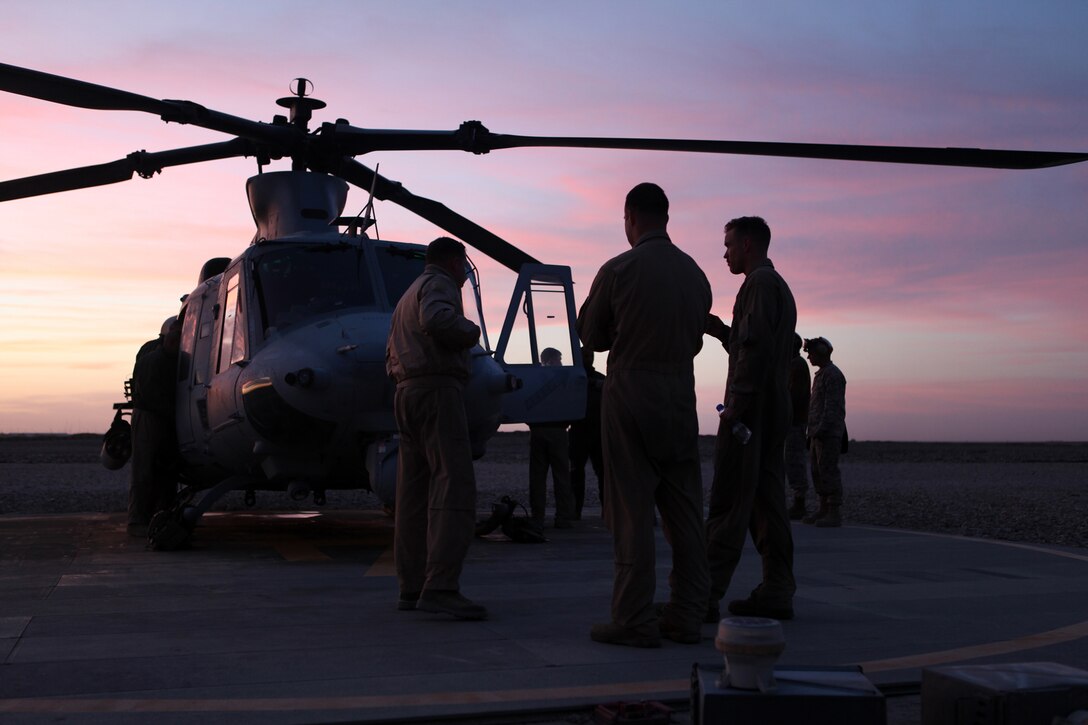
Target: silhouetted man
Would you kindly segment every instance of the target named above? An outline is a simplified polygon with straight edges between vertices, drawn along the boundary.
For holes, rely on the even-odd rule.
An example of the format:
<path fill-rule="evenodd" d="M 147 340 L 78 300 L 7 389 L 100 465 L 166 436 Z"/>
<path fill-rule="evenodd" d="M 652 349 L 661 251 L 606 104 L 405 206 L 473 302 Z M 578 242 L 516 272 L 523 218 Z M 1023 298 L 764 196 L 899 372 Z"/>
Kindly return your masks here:
<path fill-rule="evenodd" d="M 583 365 L 587 374 L 587 395 L 585 417 L 572 423 L 569 431 L 570 478 L 575 508 L 575 520 L 580 520 L 585 500 L 585 467 L 589 462 L 597 479 L 598 499 L 603 511 L 604 468 L 601 435 L 601 401 L 605 376 L 594 368 L 594 351 L 582 346 Z"/>
<path fill-rule="evenodd" d="M 711 290 L 704 273 L 692 259 L 673 244 L 667 233 L 668 199 L 658 185 L 643 182 L 627 193 L 624 209 L 625 231 L 630 250 L 606 262 L 597 274 L 578 316 L 577 329 L 584 345 L 594 351 L 610 350 L 602 400 L 602 434 L 605 472 L 604 515 L 614 539 L 615 570 L 610 623 L 593 625 L 590 637 L 598 642 L 641 647 L 660 647 L 660 636 L 684 643 L 698 643 L 708 590 L 693 362 L 700 348 L 711 304 Z M 670 600 L 658 613 L 653 602 L 656 585 L 654 531 L 655 503 L 661 514 L 664 532 L 673 549 Z"/>
<path fill-rule="evenodd" d="M 792 406 L 792 417 L 785 444 L 785 467 L 786 478 L 793 495 L 793 501 L 788 513 L 790 520 L 801 520 L 807 515 L 806 498 L 808 486 L 808 454 L 806 442 L 806 429 L 808 418 L 811 376 L 808 364 L 800 354 L 803 342 L 801 337 L 794 333 L 793 352 L 789 365 L 789 380 L 788 385 Z"/>
<path fill-rule="evenodd" d="M 552 476 L 555 504 L 555 514 L 554 525 L 556 529 L 568 529 L 572 527 L 575 506 L 570 477 L 569 445 L 566 421 L 530 424 L 530 468 L 529 472 L 530 494 L 530 511 L 534 527 L 539 531 L 543 531 L 547 498 L 547 480 L 549 469 Z M 543 366 L 561 366 L 563 354 L 557 349 L 549 347 L 541 351 L 540 360 Z"/>
<path fill-rule="evenodd" d="M 394 411 L 400 436 L 395 511 L 394 556 L 400 590 L 398 609 L 445 613 L 461 619 L 485 619 L 488 611 L 460 594 L 459 579 L 467 552 L 474 535 L 476 488 L 463 392 L 470 370 L 469 350 L 479 341 L 480 328 L 464 316 L 460 291 L 466 279 L 465 247 L 453 238 L 439 237 L 427 247 L 425 271 L 405 291 L 394 311 L 386 352 L 386 370 L 396 384 Z"/>
<path fill-rule="evenodd" d="M 846 379 L 840 369 L 831 361 L 832 345 L 825 337 L 805 340 L 805 349 L 812 364 L 819 369 L 813 379 L 808 420 L 808 437 L 813 485 L 820 499 L 819 510 L 803 518 L 805 523 L 813 523 L 819 527 L 841 527 L 842 486 L 839 459 L 845 435 L 845 399 Z"/>
<path fill-rule="evenodd" d="M 731 273 L 745 277 L 734 302 L 732 322 L 728 329 L 728 371 L 725 395 L 716 442 L 714 478 L 711 489 L 707 525 L 707 550 L 711 584 L 707 621 L 718 621 L 719 603 L 730 585 L 749 529 L 763 563 L 763 580 L 747 599 L 731 601 L 729 611 L 736 615 L 788 619 L 793 617 L 792 600 L 796 587 L 792 571 L 793 541 L 785 504 L 784 442 L 790 423 L 791 405 L 787 386 L 789 358 L 795 332 L 796 308 L 791 291 L 766 255 L 772 234 L 761 217 L 740 217 L 725 224 L 725 258 Z M 739 420 L 750 430 L 750 439 L 742 442 L 732 430 Z"/>
<path fill-rule="evenodd" d="M 178 463 L 178 449 L 175 420 L 177 363 L 182 324 L 177 317 L 170 317 L 164 323 L 159 338 L 144 344 L 138 352 L 132 379 L 132 464 L 128 508 L 128 532 L 134 536 L 146 536 L 148 525 L 155 514 L 170 507 L 177 493 Z"/>

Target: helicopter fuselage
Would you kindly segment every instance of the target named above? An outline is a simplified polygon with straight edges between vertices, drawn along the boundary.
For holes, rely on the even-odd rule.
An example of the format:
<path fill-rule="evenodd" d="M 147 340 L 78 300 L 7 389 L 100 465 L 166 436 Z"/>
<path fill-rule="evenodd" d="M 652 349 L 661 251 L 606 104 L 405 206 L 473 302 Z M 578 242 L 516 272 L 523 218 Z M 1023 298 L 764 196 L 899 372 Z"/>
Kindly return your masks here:
<path fill-rule="evenodd" d="M 392 412 L 394 388 L 385 371 L 385 349 L 392 313 L 401 295 L 424 269 L 425 246 L 342 233 L 324 220 L 320 230 L 291 227 L 286 209 L 293 205 L 305 227 L 318 216 L 314 198 L 337 199 L 315 181 L 337 186 L 338 180 L 309 173 L 280 172 L 254 178 L 280 198 L 274 205 L 253 204 L 259 231 L 252 244 L 238 258 L 209 260 L 197 287 L 184 298 L 176 393 L 176 420 L 183 481 L 197 491 L 223 485 L 225 490 L 287 490 L 297 499 L 310 493 L 320 502 L 326 490 L 363 488 L 373 491 L 390 507 L 395 495 L 397 436 Z M 529 422 L 580 418 L 585 408 L 585 376 L 574 336 L 571 365 L 557 369 L 503 363 L 488 349 L 486 336 L 471 352 L 471 376 L 464 393 L 474 457 L 483 456 L 487 442 L 502 422 Z M 573 310 L 569 268 L 530 264 L 525 279 L 540 279 L 565 291 L 568 309 Z M 523 284 L 512 301 L 504 342 L 517 310 L 532 310 L 531 293 Z M 479 281 L 473 268 L 469 270 L 469 285 L 481 319 Z M 262 224 L 260 209 L 275 209 L 277 229 Z M 287 203 L 287 198 L 302 199 L 309 193 L 309 206 Z M 340 210 L 325 209 L 325 218 Z M 261 231 L 279 234 L 268 239 Z"/>

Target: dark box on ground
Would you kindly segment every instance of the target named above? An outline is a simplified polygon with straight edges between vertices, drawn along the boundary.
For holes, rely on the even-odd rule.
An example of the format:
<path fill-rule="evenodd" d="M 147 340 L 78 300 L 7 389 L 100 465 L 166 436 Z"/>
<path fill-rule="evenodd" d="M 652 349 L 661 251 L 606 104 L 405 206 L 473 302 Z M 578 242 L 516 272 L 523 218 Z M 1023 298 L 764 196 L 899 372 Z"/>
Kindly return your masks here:
<path fill-rule="evenodd" d="M 695 664 L 692 671 L 691 722 L 695 725 L 716 725 L 730 723 L 804 723 L 808 725 L 886 725 L 886 704 L 883 695 L 864 675 L 859 667 L 775 667 L 776 691 L 769 693 L 720 686 L 723 666 Z"/>
<path fill-rule="evenodd" d="M 1056 663 L 1038 662 L 982 665 L 948 666 L 923 669 L 921 691 L 921 720 L 923 725 L 1051 725 L 1054 717 L 1063 717 L 1077 710 L 1088 709 L 1088 672 Z"/>

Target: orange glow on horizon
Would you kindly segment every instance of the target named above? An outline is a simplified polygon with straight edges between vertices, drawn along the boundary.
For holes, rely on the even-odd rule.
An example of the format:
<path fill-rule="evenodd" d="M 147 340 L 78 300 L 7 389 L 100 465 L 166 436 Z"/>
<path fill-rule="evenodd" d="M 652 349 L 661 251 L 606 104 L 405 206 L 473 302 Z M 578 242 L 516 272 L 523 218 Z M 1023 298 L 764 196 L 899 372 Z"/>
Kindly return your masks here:
<path fill-rule="evenodd" d="M 452 13 L 437 3 L 337 5 L 337 24 L 311 24 L 300 36 L 296 5 L 272 0 L 221 7 L 211 27 L 202 8 L 166 4 L 144 7 L 138 38 L 116 23 L 125 5 L 64 3 L 64 28 L 46 5 L 9 7 L 8 56 L 23 66 L 157 98 L 184 98 L 228 114 L 270 122 L 293 77 L 306 76 L 329 107 L 316 112 L 313 126 L 342 117 L 362 128 L 454 129 L 464 120 L 479 119 L 495 133 L 567 136 L 622 136 L 1062 150 L 1088 149 L 1088 101 L 1081 78 L 1088 54 L 1078 30 L 1088 23 L 1088 7 L 993 8 L 986 29 L 951 5 L 925 13 L 864 3 L 792 12 L 709 3 L 670 5 L 666 23 L 657 7 L 580 6 L 534 7 L 486 1 Z M 1087 163 L 1028 172 L 683 153 L 527 148 L 475 156 L 458 152 L 377 152 L 358 159 L 417 194 L 441 202 L 546 262 L 571 265 L 579 305 L 601 263 L 625 250 L 621 202 L 632 184 L 652 179 L 670 195 L 672 239 L 702 266 L 714 289 L 714 312 L 727 319 L 742 279 L 729 274 L 722 259 L 722 225 L 745 213 L 765 216 L 774 231 L 770 255 L 795 292 L 801 335 L 829 337 L 847 379 L 850 432 L 862 440 L 1088 440 L 1088 331 Z M 0 204 L 0 432 L 104 432 L 138 349 L 192 288 L 204 260 L 241 253 L 254 233 L 243 184 L 258 169 L 253 158 L 169 168 L 154 177 Z M 225 135 L 136 112 L 87 110 L 2 93 L 0 181 L 116 160 L 136 150 L 158 151 L 226 140 Z M 710 434 L 725 377 L 725 353 L 709 338 L 696 364 L 702 432 Z M 470 254 L 482 272 L 488 333 L 497 341 L 514 275 L 477 252 Z M 444 232 L 389 202 L 376 203 L 382 237 L 424 243 Z M 368 195 L 354 188 L 346 212 L 362 210 Z M 344 43 L 344 27 L 366 28 L 362 41 Z M 227 40 L 220 28 L 243 26 L 250 32 Z M 721 44 L 722 28 L 730 28 L 734 44 Z"/>

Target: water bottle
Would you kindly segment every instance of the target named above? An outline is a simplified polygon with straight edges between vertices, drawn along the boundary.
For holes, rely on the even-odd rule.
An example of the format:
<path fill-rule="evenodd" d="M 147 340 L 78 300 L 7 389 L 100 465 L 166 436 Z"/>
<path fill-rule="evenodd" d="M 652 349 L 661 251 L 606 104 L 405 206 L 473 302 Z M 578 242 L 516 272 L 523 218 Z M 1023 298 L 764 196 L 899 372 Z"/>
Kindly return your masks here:
<path fill-rule="evenodd" d="M 742 445 L 746 445 L 750 440 L 752 434 L 750 429 L 740 421 L 736 421 L 733 425 L 731 429 L 732 434 L 737 441 Z M 719 403 L 716 407 L 717 411 L 720 417 L 726 407 L 723 404 Z"/>

